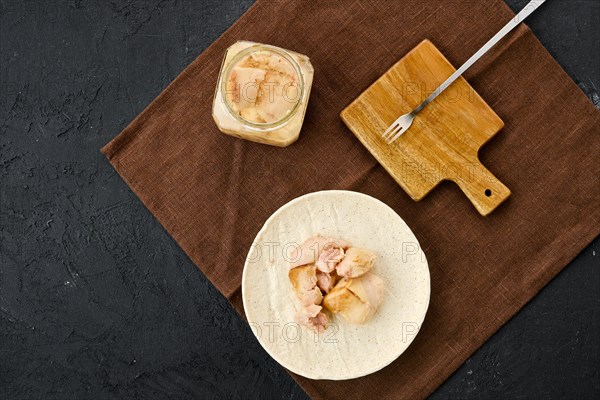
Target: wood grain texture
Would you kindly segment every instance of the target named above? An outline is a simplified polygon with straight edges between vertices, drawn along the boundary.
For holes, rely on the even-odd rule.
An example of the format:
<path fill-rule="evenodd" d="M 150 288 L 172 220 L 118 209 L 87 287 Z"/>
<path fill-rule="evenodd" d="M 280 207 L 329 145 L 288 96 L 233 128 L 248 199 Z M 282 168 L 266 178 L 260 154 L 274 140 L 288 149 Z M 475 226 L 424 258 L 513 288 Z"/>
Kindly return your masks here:
<path fill-rule="evenodd" d="M 414 200 L 419 201 L 441 182 L 446 179 L 455 182 L 472 202 L 481 215 L 486 216 L 511 195 L 510 190 L 482 165 L 478 158 L 478 150 L 503 128 L 504 123 L 462 76 L 418 115 L 410 129 L 390 146 L 380 136 L 397 117 L 414 109 L 448 77 L 456 70 L 431 41 L 425 40 L 412 50 L 340 113 L 343 121 L 379 162 Z"/>

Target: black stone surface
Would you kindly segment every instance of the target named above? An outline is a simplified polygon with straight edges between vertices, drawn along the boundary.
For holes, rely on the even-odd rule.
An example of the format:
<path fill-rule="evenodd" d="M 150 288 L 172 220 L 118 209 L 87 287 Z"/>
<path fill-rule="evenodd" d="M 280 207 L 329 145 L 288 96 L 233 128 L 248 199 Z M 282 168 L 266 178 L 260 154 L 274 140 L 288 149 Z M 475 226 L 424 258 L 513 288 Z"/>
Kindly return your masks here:
<path fill-rule="evenodd" d="M 249 7 L 252 1 L 235 0 L 123 1 L 0 0 L 1 105 L 0 116 L 0 399 L 89 399 L 306 398 L 289 376 L 262 350 L 249 329 L 138 200 L 98 151 L 125 126 L 187 65 Z M 599 398 L 600 275 L 598 238 L 529 304 L 476 353 L 431 397 L 435 399 Z M 528 22 L 539 38 L 580 87 L 598 106 L 600 1 L 551 0 Z M 509 0 L 514 10 L 523 6 L 526 0 Z M 598 181 L 590 183 L 590 191 L 599 190 Z"/>

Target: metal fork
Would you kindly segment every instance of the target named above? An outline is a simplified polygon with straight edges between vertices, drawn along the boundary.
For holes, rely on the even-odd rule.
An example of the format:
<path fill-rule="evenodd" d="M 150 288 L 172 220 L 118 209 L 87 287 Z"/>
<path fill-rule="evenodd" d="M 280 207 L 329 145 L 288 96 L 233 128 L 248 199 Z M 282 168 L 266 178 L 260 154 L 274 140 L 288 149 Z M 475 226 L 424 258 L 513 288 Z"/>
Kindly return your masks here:
<path fill-rule="evenodd" d="M 503 28 L 441 85 L 424 101 L 411 112 L 403 115 L 393 122 L 382 135 L 383 139 L 389 144 L 393 143 L 398 138 L 409 129 L 418 113 L 430 103 L 454 82 L 460 76 L 505 36 L 515 28 L 525 19 L 547 0 L 532 0 Z"/>

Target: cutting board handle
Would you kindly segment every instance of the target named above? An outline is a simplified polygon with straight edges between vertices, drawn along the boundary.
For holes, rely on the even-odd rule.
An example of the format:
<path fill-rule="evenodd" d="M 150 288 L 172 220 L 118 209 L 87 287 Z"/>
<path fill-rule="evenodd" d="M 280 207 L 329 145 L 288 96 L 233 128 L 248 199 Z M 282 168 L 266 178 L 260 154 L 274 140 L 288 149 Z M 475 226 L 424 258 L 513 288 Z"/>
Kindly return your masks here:
<path fill-rule="evenodd" d="M 489 214 L 511 195 L 510 190 L 486 168 L 478 161 L 472 164 L 472 168 L 469 168 L 469 172 L 458 179 L 453 179 L 459 186 L 464 193 L 471 201 L 481 215 L 486 216 Z"/>

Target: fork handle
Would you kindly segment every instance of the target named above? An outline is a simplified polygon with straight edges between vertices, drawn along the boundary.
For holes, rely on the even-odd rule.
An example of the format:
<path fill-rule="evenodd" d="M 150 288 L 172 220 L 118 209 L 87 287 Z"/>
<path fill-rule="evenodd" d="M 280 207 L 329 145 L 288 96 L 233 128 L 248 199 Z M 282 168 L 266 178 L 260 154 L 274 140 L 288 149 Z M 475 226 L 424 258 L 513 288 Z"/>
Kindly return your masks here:
<path fill-rule="evenodd" d="M 511 31 L 516 27 L 547 0 L 532 0 L 503 28 L 480 49 L 443 83 L 422 103 L 412 112 L 413 116 L 417 114 L 427 105 L 446 89 L 460 76 L 486 53 Z"/>

